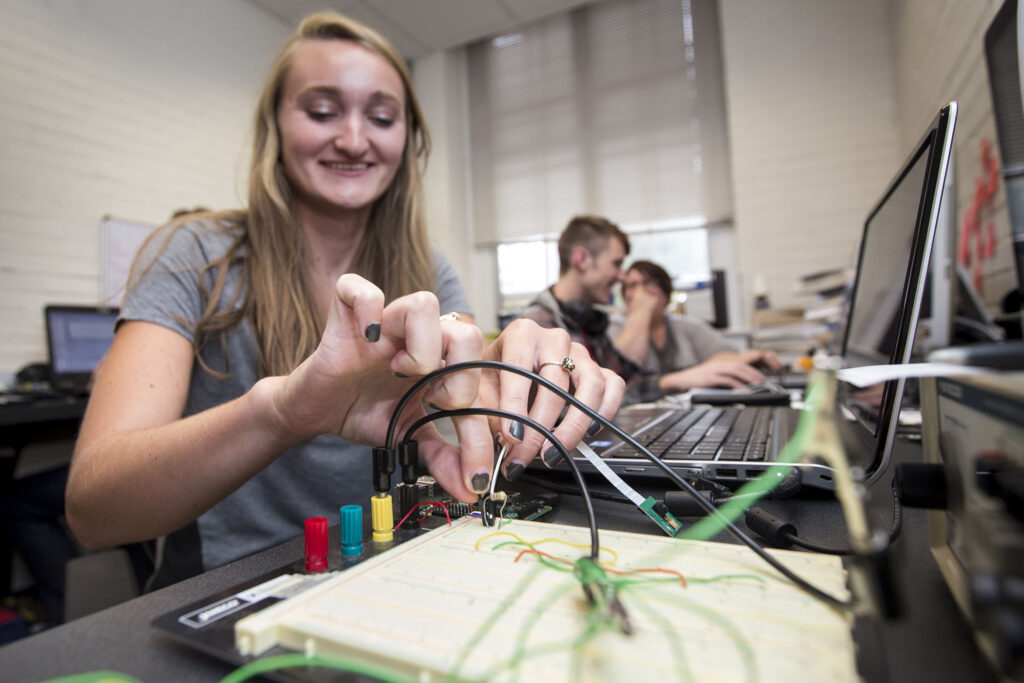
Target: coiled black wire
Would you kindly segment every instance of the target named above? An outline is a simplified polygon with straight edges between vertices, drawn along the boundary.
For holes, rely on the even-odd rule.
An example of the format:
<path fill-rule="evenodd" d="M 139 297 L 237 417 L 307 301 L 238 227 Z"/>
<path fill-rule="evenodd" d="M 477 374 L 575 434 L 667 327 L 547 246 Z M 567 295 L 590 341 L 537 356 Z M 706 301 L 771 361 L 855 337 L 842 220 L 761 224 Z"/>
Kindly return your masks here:
<path fill-rule="evenodd" d="M 407 442 L 411 440 L 413 434 L 424 425 L 441 418 L 480 415 L 500 417 L 520 422 L 532 428 L 540 433 L 552 443 L 570 466 L 574 477 L 580 488 L 589 523 L 591 542 L 591 558 L 597 561 L 599 553 L 598 529 L 591 496 L 577 464 L 572 460 L 566 447 L 554 436 L 552 432 L 539 423 L 527 417 L 519 416 L 511 412 L 496 409 L 482 408 L 467 408 L 469 409 L 444 410 L 426 415 L 415 422 L 408 428 L 402 442 Z M 499 472 L 494 472 L 492 476 L 499 476 Z"/>

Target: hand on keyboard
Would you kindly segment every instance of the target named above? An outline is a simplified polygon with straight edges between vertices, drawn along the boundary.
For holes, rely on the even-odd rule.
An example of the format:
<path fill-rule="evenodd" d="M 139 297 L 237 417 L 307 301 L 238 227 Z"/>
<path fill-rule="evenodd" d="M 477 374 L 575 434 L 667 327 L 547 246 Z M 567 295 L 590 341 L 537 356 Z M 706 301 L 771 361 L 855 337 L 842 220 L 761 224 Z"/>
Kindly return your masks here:
<path fill-rule="evenodd" d="M 766 380 L 765 375 L 752 366 L 730 354 L 728 357 L 716 357 L 692 367 L 663 375 L 658 383 L 664 393 L 676 393 L 698 388 L 716 387 L 733 388 L 741 388 L 762 383 Z"/>

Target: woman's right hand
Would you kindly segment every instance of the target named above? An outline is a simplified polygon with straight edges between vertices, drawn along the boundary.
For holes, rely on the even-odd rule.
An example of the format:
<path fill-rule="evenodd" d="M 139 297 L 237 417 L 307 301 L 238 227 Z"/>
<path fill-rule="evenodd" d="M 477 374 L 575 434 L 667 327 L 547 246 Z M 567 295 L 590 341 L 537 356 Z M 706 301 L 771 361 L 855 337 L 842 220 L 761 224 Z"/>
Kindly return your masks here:
<path fill-rule="evenodd" d="M 262 379 L 260 390 L 267 393 L 278 433 L 297 443 L 322 433 L 332 433 L 359 444 L 384 446 L 387 428 L 397 402 L 417 379 L 444 366 L 482 359 L 483 335 L 477 326 L 440 315 L 438 299 L 432 293 L 420 292 L 404 296 L 385 306 L 382 290 L 359 276 L 349 273 L 339 278 L 323 336 L 315 352 L 286 377 Z M 488 471 L 493 455 L 493 443 L 485 417 L 458 418 L 455 422 L 460 447 L 452 446 L 429 424 L 414 435 L 426 463 L 448 461 L 449 465 L 433 473 L 441 486 L 460 499 L 471 500 L 481 491 L 479 475 Z M 397 421 L 396 439 L 414 421 L 425 414 L 423 404 L 449 410 L 472 407 L 479 393 L 480 370 L 466 370 L 442 376 L 411 402 Z M 462 467 L 450 467 L 452 460 Z"/>
<path fill-rule="evenodd" d="M 418 376 L 447 364 L 481 358 L 483 336 L 475 325 L 440 319 L 436 297 L 430 293 L 412 294 L 385 307 L 381 291 L 359 276 L 346 275 L 339 279 L 322 340 L 315 352 L 288 376 L 263 378 L 245 395 L 183 418 L 194 360 L 192 345 L 182 334 L 153 323 L 132 320 L 121 325 L 98 378 L 75 448 L 66 496 L 67 518 L 81 544 L 91 549 L 152 538 L 174 531 L 218 503 L 274 461 L 287 448 L 326 431 L 359 443 L 382 446 L 394 405 Z M 474 475 L 490 469 L 494 448 L 485 417 L 462 418 L 457 426 L 461 450 L 446 443 L 430 425 L 416 435 L 426 462 L 454 462 L 437 479 L 450 493 L 466 501 L 477 496 L 471 488 Z M 444 408 L 469 407 L 478 397 L 479 371 L 467 371 L 443 377 L 426 392 L 423 399 Z M 399 423 L 399 433 L 425 411 L 416 400 Z"/>

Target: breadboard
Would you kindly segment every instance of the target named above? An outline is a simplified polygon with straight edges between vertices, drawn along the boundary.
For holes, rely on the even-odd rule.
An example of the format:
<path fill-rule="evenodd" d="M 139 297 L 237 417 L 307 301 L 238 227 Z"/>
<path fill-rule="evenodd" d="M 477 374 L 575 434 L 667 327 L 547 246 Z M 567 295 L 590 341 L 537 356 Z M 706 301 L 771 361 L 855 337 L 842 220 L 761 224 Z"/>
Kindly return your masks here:
<path fill-rule="evenodd" d="M 686 580 L 665 572 L 608 575 L 614 579 L 636 581 L 619 592 L 635 632 L 628 636 L 608 621 L 595 626 L 583 592 L 573 574 L 546 566 L 531 552 L 516 559 L 524 549 L 509 533 L 547 553 L 572 561 L 589 551 L 589 531 L 584 528 L 517 520 L 501 527 L 501 535 L 468 518 L 428 533 L 334 576 L 305 591 L 239 621 L 235 627 L 236 646 L 242 655 L 258 655 L 275 646 L 309 654 L 360 657 L 422 680 L 546 681 L 703 680 L 730 681 L 857 680 L 850 617 L 805 594 L 742 546 L 602 530 L 600 559 L 607 570 L 659 569 L 680 572 Z M 794 571 L 837 597 L 848 597 L 845 572 L 839 558 L 776 550 L 775 554 Z"/>

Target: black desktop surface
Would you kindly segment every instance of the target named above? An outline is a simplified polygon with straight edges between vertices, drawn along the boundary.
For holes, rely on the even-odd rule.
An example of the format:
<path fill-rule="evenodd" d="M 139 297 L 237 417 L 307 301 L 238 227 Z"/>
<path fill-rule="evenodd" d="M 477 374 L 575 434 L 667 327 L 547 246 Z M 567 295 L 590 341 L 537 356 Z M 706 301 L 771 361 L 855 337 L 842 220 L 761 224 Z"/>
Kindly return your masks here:
<path fill-rule="evenodd" d="M 298 539 L 120 605 L 0 648 L 0 666 L 9 680 L 33 681 L 100 670 L 113 670 L 147 681 L 216 681 L 231 672 L 233 666 L 167 636 L 152 626 L 155 619 L 213 595 L 239 587 L 294 564 L 303 554 L 303 540 Z M 929 552 L 924 511 L 905 510 L 902 533 L 895 545 L 907 614 L 900 620 L 885 623 L 858 619 L 854 632 L 861 676 L 868 681 L 993 681 L 997 679 L 973 642 L 971 632 L 956 607 Z M 846 545 L 845 528 L 836 500 L 824 498 L 766 501 L 764 507 L 795 522 L 802 537 L 824 545 Z M 594 500 L 601 528 L 660 533 L 650 520 L 631 507 L 604 500 Z M 888 476 L 872 488 L 869 516 L 875 525 L 888 529 L 892 512 Z M 548 516 L 552 522 L 585 525 L 585 513 L 578 497 L 563 495 L 559 507 Z M 919 460 L 920 452 L 916 444 L 898 443 L 899 459 Z M 331 534 L 331 545 L 338 544 L 337 534 Z"/>
<path fill-rule="evenodd" d="M 0 425 L 7 433 L 0 440 L 0 444 L 5 444 L 15 431 L 35 425 L 67 421 L 77 423 L 82 418 L 89 398 L 83 395 L 68 395 L 50 394 L 40 395 L 12 394 L 8 395 L 0 394 Z"/>

